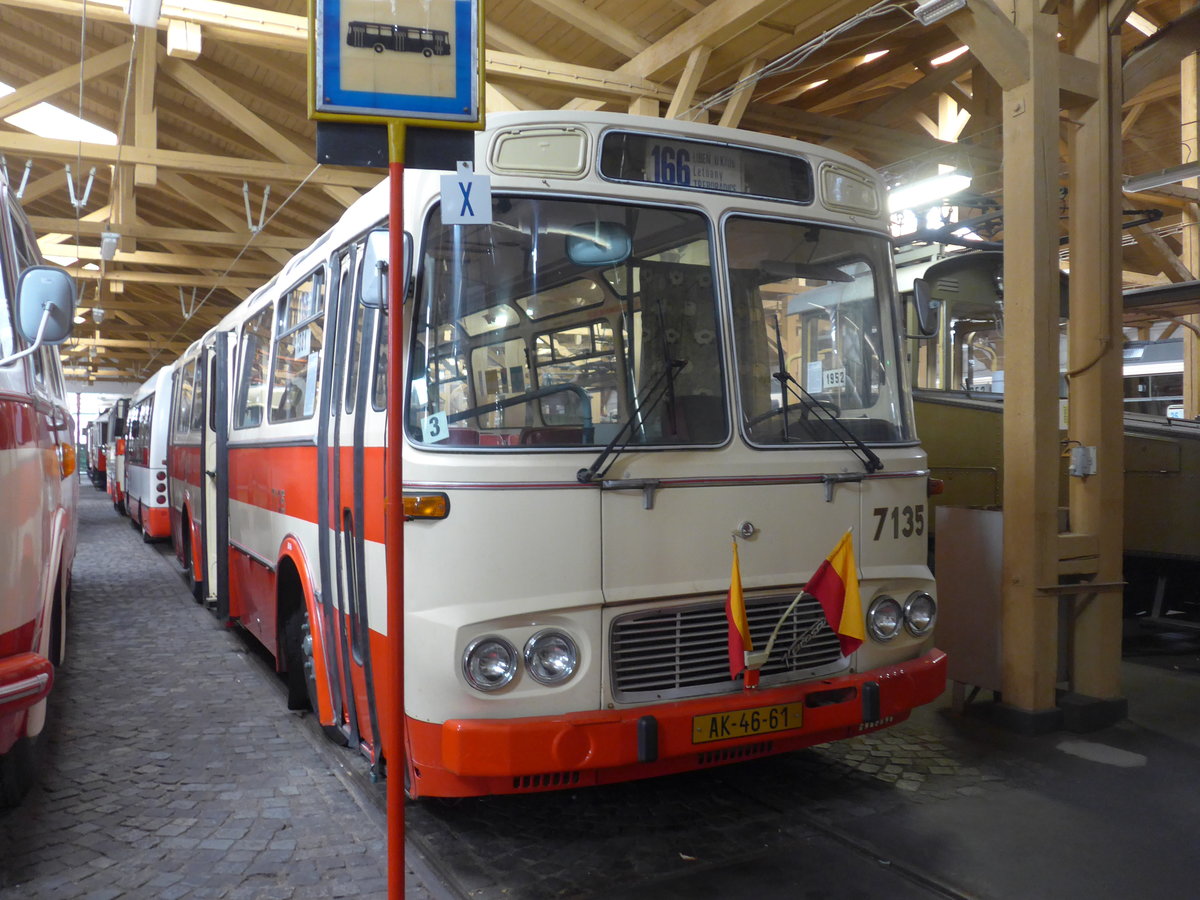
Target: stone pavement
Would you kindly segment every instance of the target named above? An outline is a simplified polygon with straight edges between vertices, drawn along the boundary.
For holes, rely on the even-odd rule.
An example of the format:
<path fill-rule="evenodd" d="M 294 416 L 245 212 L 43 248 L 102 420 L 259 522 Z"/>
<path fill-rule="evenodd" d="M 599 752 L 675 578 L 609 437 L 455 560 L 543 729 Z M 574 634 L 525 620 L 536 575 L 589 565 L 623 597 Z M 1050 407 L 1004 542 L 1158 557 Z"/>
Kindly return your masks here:
<path fill-rule="evenodd" d="M 102 494 L 82 485 L 80 542 L 68 631 L 68 658 L 57 674 L 43 739 L 41 781 L 15 810 L 0 811 L 0 898 L 107 900 L 113 898 L 268 900 L 386 897 L 385 819 L 382 810 L 357 793 L 345 770 L 366 762 L 348 751 L 324 746 L 301 714 L 287 711 L 279 683 L 244 636 L 221 627 L 210 613 L 192 601 L 169 552 L 146 546 Z M 421 879 L 409 872 L 407 897 L 433 897 Z"/>

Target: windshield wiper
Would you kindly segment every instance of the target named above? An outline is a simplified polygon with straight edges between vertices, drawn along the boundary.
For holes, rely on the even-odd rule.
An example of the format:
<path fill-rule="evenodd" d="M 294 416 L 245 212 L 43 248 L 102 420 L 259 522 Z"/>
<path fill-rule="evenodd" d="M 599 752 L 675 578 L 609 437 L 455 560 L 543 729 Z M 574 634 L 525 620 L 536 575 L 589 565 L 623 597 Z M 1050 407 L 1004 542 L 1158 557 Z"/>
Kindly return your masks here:
<path fill-rule="evenodd" d="M 861 461 L 868 475 L 885 467 L 877 454 L 843 424 L 838 417 L 829 411 L 821 400 L 815 397 L 793 376 L 787 371 L 778 314 L 774 318 L 778 367 L 773 377 L 780 383 L 784 442 L 789 441 L 787 412 L 790 386 L 792 395 L 809 411 L 826 421 L 839 440 Z"/>
<path fill-rule="evenodd" d="M 577 481 L 586 484 L 601 480 L 632 439 L 637 424 L 649 416 L 667 394 L 673 391 L 676 374 L 688 365 L 688 360 L 667 360 L 667 365 L 661 374 L 644 389 L 643 394 L 635 397 L 634 408 L 610 441 L 587 468 L 581 468 L 577 473 Z M 605 462 L 611 455 L 613 459 L 605 466 Z"/>

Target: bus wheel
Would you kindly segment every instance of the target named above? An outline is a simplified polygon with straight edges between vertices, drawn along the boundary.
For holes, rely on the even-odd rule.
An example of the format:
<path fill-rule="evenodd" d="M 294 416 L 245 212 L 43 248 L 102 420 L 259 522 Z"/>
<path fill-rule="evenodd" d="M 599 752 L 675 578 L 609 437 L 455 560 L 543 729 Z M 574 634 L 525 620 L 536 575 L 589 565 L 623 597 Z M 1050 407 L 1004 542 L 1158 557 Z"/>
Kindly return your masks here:
<path fill-rule="evenodd" d="M 35 758 L 32 739 L 24 737 L 16 742 L 6 754 L 0 756 L 0 808 L 14 807 L 19 803 L 32 784 L 36 771 Z"/>
<path fill-rule="evenodd" d="M 385 48 L 382 43 L 377 43 L 373 45 L 373 49 L 375 53 L 382 53 Z"/>
<path fill-rule="evenodd" d="M 312 651 L 312 641 L 307 610 L 303 605 L 288 618 L 284 633 L 287 664 L 288 708 L 293 710 L 310 709 L 316 714 L 317 708 L 317 692 Z M 338 726 L 321 724 L 321 728 L 327 738 L 341 746 L 347 746 L 347 737 Z"/>
<path fill-rule="evenodd" d="M 431 48 L 424 48 L 422 53 L 425 58 L 430 58 L 433 54 Z"/>

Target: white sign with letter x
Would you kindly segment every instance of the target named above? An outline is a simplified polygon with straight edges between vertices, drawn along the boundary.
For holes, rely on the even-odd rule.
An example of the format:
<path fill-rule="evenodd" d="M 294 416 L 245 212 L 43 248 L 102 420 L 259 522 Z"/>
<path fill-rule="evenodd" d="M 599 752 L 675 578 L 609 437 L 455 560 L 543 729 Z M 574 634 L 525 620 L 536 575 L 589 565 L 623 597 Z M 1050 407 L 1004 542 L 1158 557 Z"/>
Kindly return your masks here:
<path fill-rule="evenodd" d="M 491 224 L 492 218 L 490 175 L 474 175 L 471 162 L 459 161 L 457 174 L 441 176 L 442 224 Z"/>

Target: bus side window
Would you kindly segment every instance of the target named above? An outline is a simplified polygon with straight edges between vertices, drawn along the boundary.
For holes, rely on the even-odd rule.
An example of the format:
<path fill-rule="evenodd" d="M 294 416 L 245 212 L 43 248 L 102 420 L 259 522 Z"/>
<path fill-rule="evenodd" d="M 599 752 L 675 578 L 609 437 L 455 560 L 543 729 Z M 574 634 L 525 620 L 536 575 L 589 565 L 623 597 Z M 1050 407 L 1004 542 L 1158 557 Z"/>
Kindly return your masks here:
<path fill-rule="evenodd" d="M 373 408 L 378 411 L 386 409 L 387 395 L 387 376 L 388 338 L 388 316 L 386 312 L 381 312 L 376 318 L 377 327 L 376 334 L 376 345 L 374 380 Z"/>
<path fill-rule="evenodd" d="M 235 427 L 240 428 L 255 427 L 262 424 L 266 389 L 266 376 L 269 360 L 272 308 L 268 306 L 250 319 L 244 325 L 241 339 L 242 353 L 238 379 Z"/>
<path fill-rule="evenodd" d="M 311 417 L 315 409 L 323 340 L 324 276 L 322 271 L 318 271 L 284 295 L 279 302 L 274 371 L 272 375 L 271 396 L 268 417 L 271 422 L 285 422 Z"/>
<path fill-rule="evenodd" d="M 196 363 L 194 359 L 185 365 L 181 373 L 176 374 L 177 384 L 175 433 L 179 435 L 186 435 L 190 427 L 190 414 L 192 403 L 193 377 Z"/>

